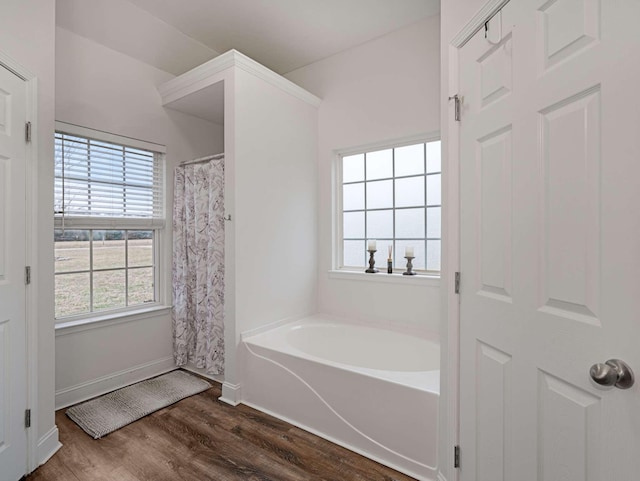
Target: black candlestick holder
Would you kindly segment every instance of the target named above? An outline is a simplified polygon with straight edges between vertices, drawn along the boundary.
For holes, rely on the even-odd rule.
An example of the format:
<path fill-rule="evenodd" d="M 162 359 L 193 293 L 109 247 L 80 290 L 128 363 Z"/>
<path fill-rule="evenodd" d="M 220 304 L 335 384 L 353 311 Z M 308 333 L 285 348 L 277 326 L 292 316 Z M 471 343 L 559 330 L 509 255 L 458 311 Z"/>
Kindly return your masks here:
<path fill-rule="evenodd" d="M 402 274 L 408 276 L 413 276 L 417 274 L 411 269 L 413 268 L 412 261 L 415 257 L 405 256 L 405 259 L 407 259 L 407 270 Z"/>
<path fill-rule="evenodd" d="M 367 273 L 378 273 L 379 271 L 373 266 L 375 266 L 375 262 L 374 255 L 377 250 L 368 250 L 369 254 L 370 254 L 369 263 L 369 268 L 364 271 Z"/>

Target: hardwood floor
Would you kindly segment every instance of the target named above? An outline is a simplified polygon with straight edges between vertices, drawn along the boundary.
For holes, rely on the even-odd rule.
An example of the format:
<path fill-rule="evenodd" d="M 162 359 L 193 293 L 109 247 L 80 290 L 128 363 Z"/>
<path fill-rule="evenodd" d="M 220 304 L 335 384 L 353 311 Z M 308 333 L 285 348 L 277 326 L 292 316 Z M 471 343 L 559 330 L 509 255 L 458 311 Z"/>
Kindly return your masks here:
<path fill-rule="evenodd" d="M 413 479 L 284 422 L 243 405 L 233 407 L 216 400 L 220 395 L 220 386 L 214 383 L 214 387 L 202 393 L 183 400 L 110 434 L 99 440 L 93 440 L 65 415 L 63 409 L 55 414 L 63 447 L 43 466 L 27 477 L 27 481 L 166 481 L 186 480 L 201 481 L 307 481 L 316 480 L 339 481 L 409 481 Z"/>

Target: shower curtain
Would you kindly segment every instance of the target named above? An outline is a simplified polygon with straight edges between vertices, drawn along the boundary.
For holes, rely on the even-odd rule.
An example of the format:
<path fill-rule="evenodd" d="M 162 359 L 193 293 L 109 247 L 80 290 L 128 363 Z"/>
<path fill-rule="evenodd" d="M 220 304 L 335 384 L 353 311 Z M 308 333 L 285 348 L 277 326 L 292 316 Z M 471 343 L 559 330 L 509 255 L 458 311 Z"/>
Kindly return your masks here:
<path fill-rule="evenodd" d="M 173 220 L 173 269 L 172 273 L 173 295 L 173 308 L 172 312 L 174 359 L 177 366 L 183 366 L 189 362 L 211 374 L 224 374 L 224 160 L 216 157 L 209 159 L 202 159 L 177 167 L 175 171 Z"/>

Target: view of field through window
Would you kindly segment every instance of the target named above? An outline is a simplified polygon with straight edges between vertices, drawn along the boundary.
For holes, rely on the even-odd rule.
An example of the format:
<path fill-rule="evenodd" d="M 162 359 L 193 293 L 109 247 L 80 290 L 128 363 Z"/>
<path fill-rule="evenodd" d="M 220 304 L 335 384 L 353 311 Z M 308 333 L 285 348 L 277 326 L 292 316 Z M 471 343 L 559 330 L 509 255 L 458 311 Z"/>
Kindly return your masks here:
<path fill-rule="evenodd" d="M 55 230 L 55 276 L 56 318 L 71 316 L 109 309 L 115 309 L 147 303 L 156 301 L 153 282 L 154 274 L 153 231 L 123 230 L 68 230 Z"/>

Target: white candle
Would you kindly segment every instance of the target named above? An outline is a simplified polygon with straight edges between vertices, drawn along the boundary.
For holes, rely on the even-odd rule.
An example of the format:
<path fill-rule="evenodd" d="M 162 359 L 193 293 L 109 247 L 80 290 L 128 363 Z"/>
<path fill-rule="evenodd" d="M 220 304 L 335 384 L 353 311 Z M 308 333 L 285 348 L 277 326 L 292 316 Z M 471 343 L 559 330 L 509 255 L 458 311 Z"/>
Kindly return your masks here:
<path fill-rule="evenodd" d="M 368 249 L 369 251 L 376 250 L 376 240 L 369 240 L 368 243 Z"/>
<path fill-rule="evenodd" d="M 406 247 L 405 250 L 405 257 L 414 257 L 414 248 L 412 247 Z"/>

